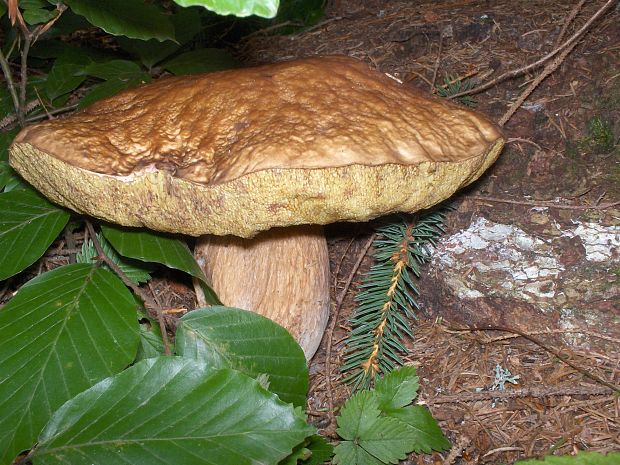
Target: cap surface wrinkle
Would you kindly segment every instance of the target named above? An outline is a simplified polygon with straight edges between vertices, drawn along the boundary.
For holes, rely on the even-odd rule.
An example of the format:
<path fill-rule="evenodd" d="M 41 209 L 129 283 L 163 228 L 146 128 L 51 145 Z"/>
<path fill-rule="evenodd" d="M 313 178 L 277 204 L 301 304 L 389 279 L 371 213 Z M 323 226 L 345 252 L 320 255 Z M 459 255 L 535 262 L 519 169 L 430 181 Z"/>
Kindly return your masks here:
<path fill-rule="evenodd" d="M 504 142 L 500 130 L 482 115 L 446 101 L 419 94 L 354 59 L 337 55 L 193 76 L 171 77 L 125 91 L 70 116 L 27 127 L 18 134 L 11 148 L 10 162 L 23 177 L 53 200 L 74 210 L 121 224 L 189 234 L 233 234 L 247 237 L 274 226 L 341 221 L 362 221 L 397 211 L 414 211 L 440 202 L 464 185 L 475 180 L 497 157 Z"/>

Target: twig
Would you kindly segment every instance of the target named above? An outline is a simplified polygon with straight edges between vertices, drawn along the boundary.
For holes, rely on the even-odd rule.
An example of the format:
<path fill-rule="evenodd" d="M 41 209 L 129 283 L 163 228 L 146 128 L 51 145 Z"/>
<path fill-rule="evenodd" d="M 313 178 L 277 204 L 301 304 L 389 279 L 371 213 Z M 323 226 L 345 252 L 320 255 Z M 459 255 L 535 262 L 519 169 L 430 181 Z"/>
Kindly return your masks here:
<path fill-rule="evenodd" d="M 67 248 L 70 250 L 74 250 L 77 249 L 77 245 L 75 239 L 71 230 L 69 226 L 65 227 L 64 232 L 63 233 Z M 70 264 L 76 263 L 76 254 L 73 252 L 68 252 L 69 260 Z"/>
<path fill-rule="evenodd" d="M 419 403 L 429 405 L 450 404 L 466 402 L 473 402 L 497 399 L 509 399 L 529 397 L 536 398 L 540 398 L 560 396 L 605 396 L 612 395 L 614 391 L 604 386 L 580 386 L 568 385 L 566 386 L 541 387 L 514 389 L 499 391 L 467 392 L 463 392 L 458 394 L 437 396 L 426 399 Z"/>
<path fill-rule="evenodd" d="M 167 345 L 167 337 L 165 325 L 162 315 L 161 309 L 150 295 L 144 291 L 127 277 L 127 276 L 119 267 L 119 266 L 106 255 L 97 237 L 93 226 L 91 222 L 87 220 L 86 225 L 88 232 L 98 254 L 98 258 L 114 271 L 127 287 L 129 287 L 135 294 L 141 298 L 145 305 L 145 307 L 149 313 L 154 313 L 158 320 L 162 334 L 162 338 L 164 342 L 164 347 L 166 355 L 170 355 L 170 349 Z"/>
<path fill-rule="evenodd" d="M 498 122 L 499 126 L 504 126 L 525 101 L 544 79 L 554 72 L 572 51 L 579 42 L 576 40 L 564 49 L 561 53 L 545 66 L 543 70 L 528 86 L 500 119 Z"/>
<path fill-rule="evenodd" d="M 469 199 L 481 201 L 504 203 L 519 205 L 560 209 L 571 210 L 605 210 L 620 205 L 620 201 L 597 205 L 564 205 L 546 201 L 539 201 L 516 200 L 493 197 L 472 195 L 467 197 Z"/>
<path fill-rule="evenodd" d="M 586 1 L 587 0 L 581 0 L 573 9 L 570 14 L 566 18 L 561 30 L 554 44 L 554 47 L 558 47 L 563 39 L 567 30 L 569 26 L 582 8 Z"/>
<path fill-rule="evenodd" d="M 3 53 L 1 46 L 0 48 L 0 66 L 4 74 L 7 85 L 8 90 L 12 98 L 16 114 L 17 114 L 19 106 L 19 97 L 14 82 L 13 77 L 8 61 L 6 57 Z"/>
<path fill-rule="evenodd" d="M 336 325 L 339 318 L 340 311 L 353 279 L 362 262 L 376 237 L 376 233 L 372 233 L 360 252 L 357 260 L 350 273 L 343 289 L 337 299 L 328 330 L 326 335 L 327 339 L 325 362 L 325 370 L 326 392 L 328 407 L 328 416 L 332 427 L 335 423 L 335 418 L 332 386 L 331 381 L 331 358 L 333 334 Z"/>
<path fill-rule="evenodd" d="M 433 74 L 430 86 L 430 92 L 431 94 L 435 93 L 435 85 L 438 72 L 441 60 L 442 51 L 443 45 L 443 40 L 444 32 L 442 28 L 439 37 L 439 43 L 437 55 L 433 71 Z"/>
<path fill-rule="evenodd" d="M 26 28 L 23 34 L 24 44 L 20 52 L 21 56 L 21 76 L 20 87 L 19 106 L 16 110 L 18 121 L 21 127 L 25 126 L 27 83 L 28 78 L 27 73 L 27 63 L 29 50 L 32 42 L 32 36 Z"/>
<path fill-rule="evenodd" d="M 620 339 L 587 330 L 588 329 L 559 329 L 557 330 L 553 330 L 535 331 L 528 333 L 531 335 L 545 335 L 558 334 L 562 335 L 569 334 L 583 334 L 591 337 L 608 341 L 616 344 L 620 347 Z M 505 335 L 486 339 L 489 343 L 522 337 L 518 334 L 509 334 Z"/>
<path fill-rule="evenodd" d="M 509 143 L 521 142 L 533 145 L 534 146 L 540 150 L 542 150 L 541 146 L 534 142 L 528 139 L 520 138 L 514 137 L 516 138 L 508 138 L 506 141 L 507 145 Z"/>
<path fill-rule="evenodd" d="M 164 347 L 164 353 L 167 355 L 171 355 L 171 351 L 166 329 L 166 325 L 161 303 L 152 285 L 151 281 L 148 281 L 148 286 L 153 298 L 157 304 L 157 318 L 160 329 L 162 340 Z"/>
<path fill-rule="evenodd" d="M 577 31 L 568 39 L 558 47 L 553 50 L 549 53 L 533 63 L 517 69 L 509 71 L 503 74 L 483 85 L 454 94 L 447 98 L 453 99 L 466 95 L 479 93 L 490 88 L 507 79 L 519 76 L 531 70 L 539 67 L 559 53 L 565 48 L 569 46 L 580 38 L 583 33 L 588 30 L 591 25 L 616 3 L 617 0 L 607 0 L 603 6 Z"/>
<path fill-rule="evenodd" d="M 542 348 L 544 350 L 554 355 L 561 361 L 590 379 L 611 389 L 616 395 L 620 395 L 620 386 L 617 386 L 590 372 L 570 361 L 566 355 L 562 353 L 562 351 L 547 345 L 531 335 L 517 329 L 500 326 L 486 326 L 488 327 L 447 328 L 451 331 L 462 332 L 491 331 L 499 331 L 517 334 Z"/>
<path fill-rule="evenodd" d="M 461 456 L 466 447 L 470 444 L 471 440 L 466 436 L 462 435 L 464 436 L 460 436 L 456 443 L 453 445 L 449 453 L 443 462 L 443 465 L 452 465 L 456 461 L 457 457 Z"/>

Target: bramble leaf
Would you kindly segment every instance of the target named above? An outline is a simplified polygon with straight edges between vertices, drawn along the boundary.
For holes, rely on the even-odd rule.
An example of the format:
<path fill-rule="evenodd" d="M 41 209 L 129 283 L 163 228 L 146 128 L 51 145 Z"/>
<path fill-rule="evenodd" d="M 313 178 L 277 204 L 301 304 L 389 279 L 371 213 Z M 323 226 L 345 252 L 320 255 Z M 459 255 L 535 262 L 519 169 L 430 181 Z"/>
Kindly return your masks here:
<path fill-rule="evenodd" d="M 419 386 L 419 381 L 417 376 L 415 367 L 409 366 L 405 366 L 389 373 L 376 382 L 375 392 L 378 397 L 380 410 L 387 411 L 403 407 L 412 403 L 416 396 Z"/>

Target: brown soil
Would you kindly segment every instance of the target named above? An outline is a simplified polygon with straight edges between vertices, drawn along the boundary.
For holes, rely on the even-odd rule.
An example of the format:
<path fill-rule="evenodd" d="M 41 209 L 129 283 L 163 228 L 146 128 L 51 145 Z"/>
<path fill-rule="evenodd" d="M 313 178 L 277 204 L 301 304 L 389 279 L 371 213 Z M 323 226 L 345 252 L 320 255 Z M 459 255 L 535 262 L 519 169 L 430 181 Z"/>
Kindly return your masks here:
<path fill-rule="evenodd" d="M 415 339 L 409 342 L 408 362 L 420 368 L 422 402 L 427 404 L 454 445 L 452 452 L 427 456 L 412 456 L 406 463 L 500 464 L 547 454 L 568 454 L 579 450 L 620 451 L 620 405 L 609 389 L 584 375 L 587 371 L 617 386 L 620 381 L 620 262 L 617 243 L 620 230 L 620 75 L 620 13 L 616 7 L 595 22 L 576 47 L 534 91 L 503 126 L 509 142 L 499 160 L 480 181 L 453 200 L 456 210 L 449 215 L 447 238 L 469 228 L 480 217 L 491 224 L 508 225 L 545 244 L 524 257 L 535 264 L 545 252 L 553 255 L 561 272 L 546 280 L 534 279 L 538 293 L 526 297 L 499 291 L 511 275 L 493 281 L 474 268 L 477 262 L 492 259 L 481 250 L 464 257 L 472 263 L 469 271 L 457 270 L 468 288 L 481 293 L 475 298 L 463 298 L 448 281 L 455 273 L 436 259 L 425 271 L 420 286 L 421 317 L 414 325 Z M 555 48 L 570 12 L 578 12 L 563 34 L 564 41 L 574 33 L 606 2 L 593 0 L 577 11 L 577 2 L 541 1 L 365 1 L 333 0 L 323 21 L 306 32 L 291 36 L 252 35 L 239 50 L 247 63 L 264 63 L 319 54 L 343 54 L 356 57 L 422 91 L 430 92 L 432 82 L 441 85 L 447 75 L 482 83 L 537 60 Z M 356 286 L 373 260 L 365 257 L 338 312 L 333 333 L 328 333 L 311 365 L 311 394 L 308 407 L 316 425 L 329 434 L 335 430 L 326 411 L 331 396 L 337 408 L 350 395 L 339 370 Z M 368 225 L 337 225 L 328 229 L 334 276 L 334 296 L 339 296 L 373 229 Z M 542 70 L 543 66 L 474 95 L 476 108 L 498 121 Z M 588 224 L 611 233 L 605 260 L 593 262 L 581 237 L 564 233 L 575 224 Z M 508 385 L 501 395 L 489 390 L 497 363 L 519 376 L 519 385 Z M 459 332 L 449 328 L 497 325 L 508 331 Z M 331 389 L 325 379 L 327 338 L 331 338 Z M 557 359 L 558 350 L 568 357 L 576 369 Z M 597 131 L 602 121 L 608 133 Z"/>

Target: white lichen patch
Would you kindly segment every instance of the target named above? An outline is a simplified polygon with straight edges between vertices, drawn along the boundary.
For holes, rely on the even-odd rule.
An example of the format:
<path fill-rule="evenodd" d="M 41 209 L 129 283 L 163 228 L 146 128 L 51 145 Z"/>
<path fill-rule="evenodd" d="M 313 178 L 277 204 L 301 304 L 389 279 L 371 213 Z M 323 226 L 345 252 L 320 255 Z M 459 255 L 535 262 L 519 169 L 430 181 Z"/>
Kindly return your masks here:
<path fill-rule="evenodd" d="M 484 218 L 478 218 L 465 230 L 443 240 L 434 255 L 434 260 L 439 267 L 451 269 L 451 274 L 457 270 L 476 270 L 475 277 L 453 280 L 452 285 L 459 281 L 462 287 L 456 290 L 458 295 L 463 298 L 474 298 L 480 295 L 496 292 L 501 289 L 511 293 L 515 292 L 529 301 L 532 297 L 544 299 L 553 297 L 556 289 L 551 280 L 564 269 L 551 249 L 542 239 L 528 234 L 520 228 L 512 225 L 493 223 Z M 486 283 L 486 292 L 480 290 L 480 283 Z"/>
<path fill-rule="evenodd" d="M 576 227 L 568 230 L 564 230 L 562 235 L 570 238 L 578 236 L 583 244 L 586 252 L 586 260 L 594 262 L 607 262 L 620 260 L 620 226 L 607 226 L 595 223 L 584 223 L 576 221 L 575 223 Z"/>
<path fill-rule="evenodd" d="M 468 228 L 442 240 L 433 254 L 433 264 L 441 270 L 445 281 L 460 299 L 474 299 L 486 296 L 499 296 L 523 300 L 543 308 L 561 308 L 568 299 L 574 301 L 574 293 L 567 283 L 575 281 L 574 270 L 566 270 L 561 257 L 566 251 L 548 235 L 529 234 L 515 225 L 494 223 L 480 216 Z M 555 224 L 560 236 L 571 238 L 578 237 L 585 250 L 585 259 L 592 262 L 604 262 L 604 268 L 612 261 L 619 260 L 618 254 L 620 247 L 620 227 L 578 222 L 568 228 Z"/>

